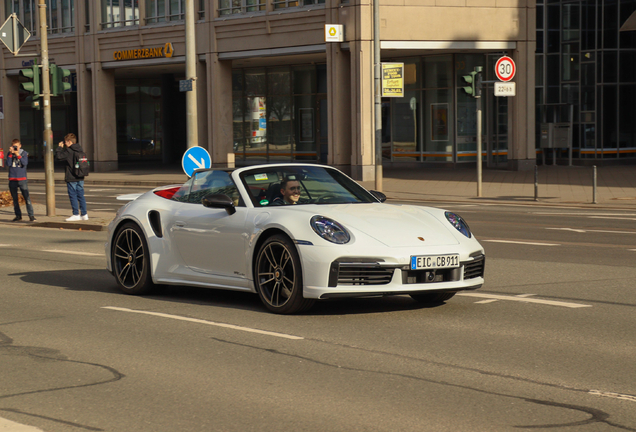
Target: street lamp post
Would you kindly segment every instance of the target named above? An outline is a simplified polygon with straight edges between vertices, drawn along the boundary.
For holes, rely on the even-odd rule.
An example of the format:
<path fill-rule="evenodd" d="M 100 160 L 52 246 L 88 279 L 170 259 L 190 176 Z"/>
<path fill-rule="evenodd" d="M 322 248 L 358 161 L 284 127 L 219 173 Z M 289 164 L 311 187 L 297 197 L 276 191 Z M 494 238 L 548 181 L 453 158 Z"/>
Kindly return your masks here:
<path fill-rule="evenodd" d="M 48 41 L 46 13 L 46 7 L 45 0 L 39 0 L 38 5 L 39 11 L 41 50 L 41 59 L 42 69 L 41 78 L 43 97 L 43 106 L 44 128 L 43 136 L 44 140 L 45 183 L 47 216 L 55 216 L 55 190 L 54 175 L 53 152 L 53 137 L 51 121 L 51 103 Z"/>
<path fill-rule="evenodd" d="M 373 13 L 374 35 L 374 87 L 375 105 L 374 103 L 375 125 L 375 189 L 381 193 L 383 188 L 382 182 L 383 178 L 382 155 L 382 126 L 381 103 L 381 58 L 380 47 L 379 0 L 373 0 Z"/>
<path fill-rule="evenodd" d="M 194 0 L 185 0 L 185 29 L 186 33 L 185 37 L 186 47 L 186 79 L 191 80 L 192 86 L 191 91 L 186 92 L 186 114 L 187 144 L 188 148 L 198 146 L 197 94 L 196 59 L 195 19 L 194 14 Z"/>

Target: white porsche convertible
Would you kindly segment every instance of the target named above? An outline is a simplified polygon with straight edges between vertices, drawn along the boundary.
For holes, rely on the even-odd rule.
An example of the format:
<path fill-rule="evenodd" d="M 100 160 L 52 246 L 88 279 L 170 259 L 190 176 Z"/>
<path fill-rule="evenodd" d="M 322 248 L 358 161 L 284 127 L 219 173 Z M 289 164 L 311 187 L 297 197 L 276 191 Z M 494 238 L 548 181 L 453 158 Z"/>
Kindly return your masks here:
<path fill-rule="evenodd" d="M 327 166 L 303 164 L 271 164 L 228 170 L 197 170 L 185 184 L 157 188 L 142 195 L 122 207 L 110 225 L 106 248 L 107 264 L 123 293 L 146 294 L 156 284 L 184 285 L 257 292 L 265 307 L 275 313 L 291 314 L 308 309 L 316 300 L 349 297 L 408 295 L 418 302 L 443 302 L 459 291 L 479 288 L 484 282 L 485 255 L 483 249 L 461 217 L 454 213 L 431 207 L 386 204 L 384 194 L 365 189 L 340 171 Z"/>

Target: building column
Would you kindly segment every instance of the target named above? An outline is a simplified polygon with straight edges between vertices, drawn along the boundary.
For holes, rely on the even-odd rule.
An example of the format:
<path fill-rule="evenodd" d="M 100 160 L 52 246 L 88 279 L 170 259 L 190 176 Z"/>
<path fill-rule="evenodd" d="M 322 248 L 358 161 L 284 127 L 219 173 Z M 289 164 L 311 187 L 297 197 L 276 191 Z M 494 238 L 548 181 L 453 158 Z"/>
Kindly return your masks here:
<path fill-rule="evenodd" d="M 78 120 L 78 136 L 83 149 L 87 154 L 88 158 L 92 161 L 96 160 L 94 132 L 93 113 L 92 74 L 87 69 L 84 63 L 76 64 L 77 86 Z M 96 169 L 94 165 L 93 169 Z"/>
<path fill-rule="evenodd" d="M 0 147 L 4 149 L 8 149 L 13 139 L 20 138 L 20 117 L 19 94 L 19 81 L 18 76 L 8 76 L 5 70 L 1 70 L 0 81 L 1 82 L 0 91 L 3 95 L 4 113 L 4 120 L 0 121 L 1 131 L 1 138 Z"/>
<path fill-rule="evenodd" d="M 196 69 L 195 73 L 197 78 L 196 82 L 197 92 L 197 125 L 198 145 L 207 149 L 210 149 L 208 133 L 208 108 L 207 99 L 208 87 L 207 62 L 198 60 L 198 54 L 197 56 Z"/>
<path fill-rule="evenodd" d="M 364 181 L 373 181 L 375 177 L 375 159 L 374 152 L 375 148 L 374 111 L 373 54 L 373 42 L 366 40 L 350 42 L 351 70 L 350 76 L 351 88 L 351 174 L 354 179 Z"/>
<path fill-rule="evenodd" d="M 94 172 L 101 172 L 116 171 L 118 167 L 117 140 L 116 131 L 115 79 L 113 70 L 103 70 L 100 63 L 93 63 L 91 68 L 93 95 L 93 141 Z"/>
<path fill-rule="evenodd" d="M 351 106 L 351 87 L 350 76 L 351 72 L 349 52 L 341 50 L 340 43 L 327 43 L 327 78 L 328 130 L 328 164 L 347 172 L 351 171 L 352 160 L 351 156 L 352 152 Z"/>
<path fill-rule="evenodd" d="M 233 137 L 232 70 L 232 62 L 219 60 L 217 53 L 208 53 L 207 57 L 208 71 L 208 99 L 209 103 L 208 120 L 210 127 L 208 133 L 209 138 L 208 149 L 210 153 L 213 167 L 225 167 L 234 164 Z"/>
<path fill-rule="evenodd" d="M 535 42 L 523 42 L 519 41 L 513 55 L 516 66 L 516 74 L 514 78 L 516 85 L 516 96 L 510 98 L 509 119 L 510 142 L 508 159 L 509 169 L 521 171 L 533 169 L 536 164 L 535 121 Z"/>

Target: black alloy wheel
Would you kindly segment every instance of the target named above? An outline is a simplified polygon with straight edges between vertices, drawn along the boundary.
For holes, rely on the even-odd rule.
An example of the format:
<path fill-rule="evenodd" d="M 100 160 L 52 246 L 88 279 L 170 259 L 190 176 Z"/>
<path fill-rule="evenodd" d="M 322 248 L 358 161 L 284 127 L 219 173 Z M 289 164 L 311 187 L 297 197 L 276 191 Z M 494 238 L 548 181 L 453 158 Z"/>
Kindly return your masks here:
<path fill-rule="evenodd" d="M 297 313 L 310 308 L 314 304 L 314 299 L 305 299 L 302 294 L 303 286 L 301 265 L 299 257 L 294 245 L 288 237 L 279 234 L 268 238 L 261 246 L 256 257 L 254 272 L 254 278 L 257 291 L 264 305 L 272 312 L 283 314 L 290 314 Z"/>
<path fill-rule="evenodd" d="M 147 245 L 142 230 L 135 223 L 126 223 L 119 229 L 114 237 L 111 254 L 114 274 L 120 288 L 124 293 L 131 294 L 143 294 L 147 293 L 152 289 L 153 285 L 150 274 L 149 254 Z"/>

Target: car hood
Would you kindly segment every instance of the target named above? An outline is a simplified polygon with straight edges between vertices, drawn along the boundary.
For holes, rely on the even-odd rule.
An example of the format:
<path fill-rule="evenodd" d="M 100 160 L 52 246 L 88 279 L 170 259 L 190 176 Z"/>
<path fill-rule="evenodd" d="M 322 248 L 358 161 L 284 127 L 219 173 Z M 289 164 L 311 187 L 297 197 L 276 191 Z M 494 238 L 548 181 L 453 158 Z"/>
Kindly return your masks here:
<path fill-rule="evenodd" d="M 382 204 L 346 204 L 342 205 L 312 206 L 314 213 L 336 220 L 354 233 L 360 232 L 390 247 L 455 245 L 460 243 L 450 230 L 451 225 L 442 221 L 422 207 Z"/>

